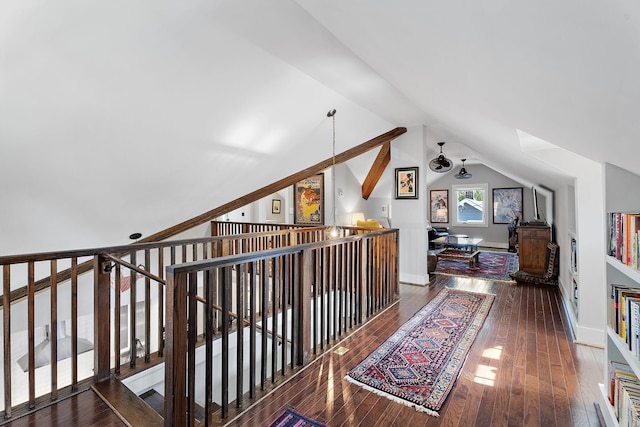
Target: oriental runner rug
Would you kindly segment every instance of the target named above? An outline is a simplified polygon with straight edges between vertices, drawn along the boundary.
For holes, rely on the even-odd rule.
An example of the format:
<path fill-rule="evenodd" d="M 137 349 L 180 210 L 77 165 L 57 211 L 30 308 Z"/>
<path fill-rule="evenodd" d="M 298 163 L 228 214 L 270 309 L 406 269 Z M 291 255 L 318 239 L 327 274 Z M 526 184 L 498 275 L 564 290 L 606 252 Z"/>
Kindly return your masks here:
<path fill-rule="evenodd" d="M 288 407 L 280 416 L 270 423 L 268 427 L 327 427 L 326 424 L 321 423 L 305 416 L 294 410 Z"/>
<path fill-rule="evenodd" d="M 354 368 L 348 372 L 346 379 L 375 393 L 434 416 L 438 416 L 440 410 L 458 377 L 470 348 L 488 313 L 495 297 L 494 295 L 445 288 L 396 331 L 381 345 Z"/>
<path fill-rule="evenodd" d="M 469 261 L 444 258 L 438 259 L 437 266 L 433 273 L 454 276 L 460 276 L 484 279 L 515 282 L 509 274 L 518 270 L 518 255 L 514 253 L 504 252 L 481 251 L 479 255 L 478 262 L 475 267 L 469 267 Z"/>

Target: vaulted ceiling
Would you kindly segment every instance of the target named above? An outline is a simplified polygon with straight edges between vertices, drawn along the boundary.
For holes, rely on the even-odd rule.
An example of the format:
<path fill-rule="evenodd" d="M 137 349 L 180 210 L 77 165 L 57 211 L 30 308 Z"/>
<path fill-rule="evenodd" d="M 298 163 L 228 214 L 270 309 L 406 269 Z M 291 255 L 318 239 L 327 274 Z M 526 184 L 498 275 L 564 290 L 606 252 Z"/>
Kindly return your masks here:
<path fill-rule="evenodd" d="M 207 0 L 193 1 L 121 0 L 88 2 L 84 0 L 3 0 L 0 11 L 0 254 L 124 243 L 134 230 L 147 235 L 223 204 L 330 156 L 331 126 L 325 112 L 336 108 L 336 150 L 343 151 L 398 126 L 426 125 L 431 154 L 437 154 L 436 141 L 446 141 L 445 151 L 455 162 L 467 157 L 467 166 L 480 162 L 524 183 L 544 184 L 552 189 L 570 182 L 573 177 L 529 150 L 562 150 L 597 161 L 607 161 L 640 174 L 640 5 L 637 1 L 591 2 L 577 1 L 484 2 L 288 0 Z M 350 163 L 355 175 L 363 181 L 375 153 Z"/>

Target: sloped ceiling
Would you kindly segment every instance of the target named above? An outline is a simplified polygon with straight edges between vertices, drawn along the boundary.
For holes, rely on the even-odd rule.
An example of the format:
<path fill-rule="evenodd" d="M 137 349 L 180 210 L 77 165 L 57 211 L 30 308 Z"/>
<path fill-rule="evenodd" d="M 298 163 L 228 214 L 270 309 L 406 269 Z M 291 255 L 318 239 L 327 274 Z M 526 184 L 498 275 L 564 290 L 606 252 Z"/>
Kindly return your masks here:
<path fill-rule="evenodd" d="M 514 178 L 555 188 L 572 178 L 567 172 L 523 151 L 519 135 L 529 135 L 591 160 L 611 162 L 639 174 L 640 100 L 640 6 L 634 1 L 598 2 L 484 2 L 287 0 L 195 1 L 116 0 L 88 2 L 84 0 L 3 0 L 0 9 L 0 254 L 126 243 L 132 231 L 148 235 L 218 206 L 330 156 L 331 126 L 325 112 L 337 108 L 337 151 L 343 151 L 397 126 L 426 125 L 433 138 L 428 148 L 436 155 L 436 140 L 443 140 L 448 157 L 482 163 Z M 349 164 L 361 181 L 367 172 L 367 158 Z"/>

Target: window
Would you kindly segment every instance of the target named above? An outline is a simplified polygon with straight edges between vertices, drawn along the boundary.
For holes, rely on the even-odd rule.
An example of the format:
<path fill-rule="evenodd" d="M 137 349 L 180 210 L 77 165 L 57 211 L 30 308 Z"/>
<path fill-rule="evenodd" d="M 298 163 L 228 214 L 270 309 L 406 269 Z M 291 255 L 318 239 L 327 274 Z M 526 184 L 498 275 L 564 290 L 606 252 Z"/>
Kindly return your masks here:
<path fill-rule="evenodd" d="M 479 226 L 488 227 L 488 211 L 487 206 L 489 206 L 487 200 L 488 188 L 488 184 L 472 184 L 470 185 L 456 185 L 452 186 L 453 193 L 452 201 L 456 203 L 451 210 L 454 217 L 453 223 L 458 226 Z"/>

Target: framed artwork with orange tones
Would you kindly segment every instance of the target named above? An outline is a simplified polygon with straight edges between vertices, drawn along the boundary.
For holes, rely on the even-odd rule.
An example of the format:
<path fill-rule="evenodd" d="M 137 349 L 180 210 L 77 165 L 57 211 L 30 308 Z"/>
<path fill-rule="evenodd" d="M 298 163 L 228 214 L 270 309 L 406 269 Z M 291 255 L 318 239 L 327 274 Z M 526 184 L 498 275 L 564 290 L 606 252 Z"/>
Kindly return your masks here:
<path fill-rule="evenodd" d="M 395 189 L 396 187 L 395 196 L 396 199 L 418 199 L 418 167 L 410 167 L 406 168 L 395 168 Z"/>
<path fill-rule="evenodd" d="M 294 213 L 294 224 L 324 225 L 324 174 L 317 174 L 300 181 L 294 185 L 295 210 Z"/>

